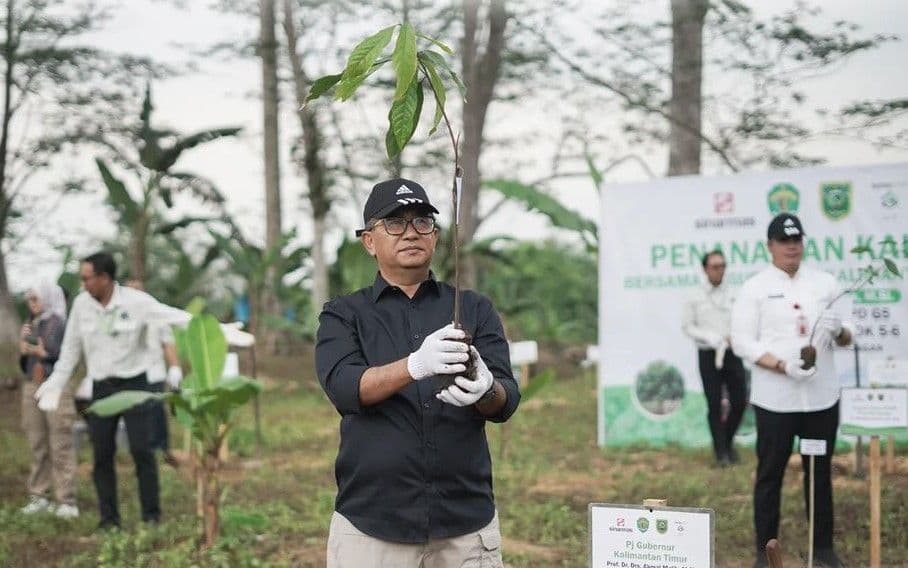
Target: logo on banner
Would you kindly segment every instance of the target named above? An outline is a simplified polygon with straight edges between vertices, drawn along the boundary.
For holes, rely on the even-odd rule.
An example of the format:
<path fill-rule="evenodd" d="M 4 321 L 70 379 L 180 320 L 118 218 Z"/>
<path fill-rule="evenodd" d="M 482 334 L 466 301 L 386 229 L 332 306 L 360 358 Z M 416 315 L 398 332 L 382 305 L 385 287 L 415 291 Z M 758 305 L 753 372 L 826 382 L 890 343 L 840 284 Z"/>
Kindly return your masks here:
<path fill-rule="evenodd" d="M 893 191 L 888 191 L 882 195 L 880 202 L 883 207 L 887 209 L 893 209 L 899 205 L 899 201 L 898 197 Z"/>
<path fill-rule="evenodd" d="M 632 528 L 626 526 L 626 519 L 623 517 L 617 517 L 615 520 L 615 524 L 610 526 L 609 529 L 612 532 L 633 532 Z"/>
<path fill-rule="evenodd" d="M 735 208 L 735 194 L 732 192 L 715 192 L 713 195 L 713 209 L 714 215 L 709 217 L 702 217 L 694 220 L 694 229 L 738 229 L 757 225 L 755 217 L 746 217 L 734 216 Z"/>
<path fill-rule="evenodd" d="M 713 198 L 714 212 L 717 214 L 729 214 L 734 213 L 735 205 L 733 192 L 718 192 L 713 194 Z"/>
<path fill-rule="evenodd" d="M 668 519 L 656 519 L 656 531 L 660 534 L 666 534 L 668 530 Z"/>
<path fill-rule="evenodd" d="M 650 524 L 648 519 L 644 517 L 641 517 L 637 519 L 636 525 L 638 529 L 641 533 L 645 533 L 648 529 Z"/>
<path fill-rule="evenodd" d="M 850 182 L 828 182 L 821 184 L 821 200 L 823 212 L 826 216 L 833 220 L 839 220 L 847 216 L 851 212 L 852 194 L 852 186 Z"/>
<path fill-rule="evenodd" d="M 799 207 L 799 192 L 795 186 L 789 183 L 779 183 L 774 185 L 768 194 L 767 199 L 770 212 L 774 215 L 782 213 L 788 213 L 797 214 Z"/>

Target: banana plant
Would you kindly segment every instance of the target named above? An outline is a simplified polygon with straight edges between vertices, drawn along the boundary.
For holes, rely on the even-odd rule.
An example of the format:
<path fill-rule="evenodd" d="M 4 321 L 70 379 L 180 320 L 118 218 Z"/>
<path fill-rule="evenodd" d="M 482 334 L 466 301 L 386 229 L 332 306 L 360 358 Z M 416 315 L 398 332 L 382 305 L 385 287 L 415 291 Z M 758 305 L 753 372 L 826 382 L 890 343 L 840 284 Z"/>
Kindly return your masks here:
<path fill-rule="evenodd" d="M 196 441 L 193 459 L 201 482 L 198 486 L 199 498 L 203 505 L 203 548 L 212 548 L 220 533 L 221 486 L 219 479 L 221 449 L 233 424 L 235 411 L 255 396 L 261 389 L 260 384 L 244 376 L 223 377 L 228 347 L 218 321 L 208 313 L 193 317 L 181 339 L 185 344 L 191 371 L 182 382 L 180 391 L 157 393 L 145 391 L 124 391 L 94 402 L 87 410 L 100 416 L 113 416 L 152 400 L 162 400 L 174 410 L 176 418 L 191 434 Z"/>
<path fill-rule="evenodd" d="M 235 225 L 231 224 L 233 233 L 228 237 L 209 229 L 209 233 L 214 240 L 215 245 L 221 254 L 228 259 L 232 271 L 242 278 L 250 304 L 250 312 L 249 331 L 254 335 L 258 333 L 262 325 L 269 323 L 260 317 L 264 289 L 270 268 L 274 268 L 274 272 L 279 279 L 300 268 L 309 251 L 308 247 L 298 247 L 289 251 L 284 250 L 296 237 L 295 230 L 284 233 L 278 244 L 267 249 L 249 243 Z"/>
<path fill-rule="evenodd" d="M 162 206 L 172 208 L 175 193 L 190 192 L 204 202 L 219 208 L 224 204 L 224 197 L 210 180 L 194 173 L 175 170 L 175 165 L 185 151 L 221 138 L 235 136 L 241 129 L 237 127 L 212 128 L 183 137 L 170 130 L 155 128 L 152 124 L 152 110 L 151 90 L 148 84 L 138 123 L 126 130 L 127 143 L 132 147 L 125 149 L 119 144 L 107 139 L 100 141 L 115 152 L 117 162 L 134 174 L 141 191 L 130 192 L 123 180 L 115 175 L 106 161 L 100 158 L 95 160 L 108 194 L 108 202 L 114 208 L 121 226 L 130 234 L 129 257 L 131 277 L 144 282 L 147 268 L 146 246 L 149 235 L 168 234 L 176 229 L 198 222 L 214 221 L 215 217 L 186 217 L 173 222 L 165 222 L 161 216 Z"/>
<path fill-rule="evenodd" d="M 598 231 L 596 223 L 567 207 L 555 198 L 533 185 L 527 185 L 517 180 L 507 179 L 493 179 L 483 183 L 484 187 L 494 190 L 501 194 L 504 199 L 521 204 L 528 210 L 541 214 L 548 218 L 551 224 L 556 227 L 576 232 L 583 240 L 587 250 L 594 251 L 598 249 Z"/>

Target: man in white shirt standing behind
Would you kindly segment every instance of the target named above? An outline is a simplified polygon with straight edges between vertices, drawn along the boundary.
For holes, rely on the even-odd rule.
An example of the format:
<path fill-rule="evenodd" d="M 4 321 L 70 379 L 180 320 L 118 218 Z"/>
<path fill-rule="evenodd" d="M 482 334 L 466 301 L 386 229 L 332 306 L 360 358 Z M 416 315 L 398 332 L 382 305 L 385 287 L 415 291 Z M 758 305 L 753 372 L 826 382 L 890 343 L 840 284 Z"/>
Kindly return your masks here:
<path fill-rule="evenodd" d="M 745 375 L 742 361 L 732 350 L 729 345 L 732 294 L 723 283 L 726 266 L 726 259 L 721 251 L 708 252 L 702 259 L 702 265 L 708 281 L 693 292 L 684 306 L 682 328 L 687 335 L 694 339 L 698 349 L 699 369 L 707 402 L 709 426 L 716 460 L 722 468 L 739 461 L 739 457 L 733 445 L 734 436 L 740 424 L 747 404 L 746 395 Z M 726 421 L 722 419 L 722 386 L 727 390 L 730 408 Z"/>
<path fill-rule="evenodd" d="M 59 358 L 52 373 L 34 393 L 40 409 L 51 412 L 57 408 L 63 388 L 70 379 L 80 357 L 84 355 L 88 376 L 93 379 L 92 402 L 124 390 L 151 390 L 146 375 L 149 360 L 147 339 L 149 329 L 162 325 L 187 325 L 192 316 L 188 313 L 160 303 L 144 292 L 119 285 L 116 281 L 116 264 L 110 253 L 100 252 L 85 258 L 79 267 L 83 290 L 75 299 L 68 320 Z M 89 426 L 94 456 L 93 478 L 99 501 L 100 520 L 99 529 L 117 528 L 120 524 L 116 491 L 116 473 L 114 465 L 116 427 L 121 415 L 124 420 L 138 481 L 142 521 L 154 523 L 160 521 L 158 470 L 151 442 L 151 404 L 144 404 L 109 418 L 89 414 Z M 221 326 L 229 344 L 246 345 L 253 343 L 252 336 L 230 326 Z"/>
<path fill-rule="evenodd" d="M 754 364 L 750 398 L 756 414 L 758 464 L 754 492 L 754 520 L 756 532 L 757 566 L 768 566 L 763 547 L 769 540 L 778 537 L 781 486 L 795 438 L 824 439 L 829 453 L 816 459 L 814 544 L 816 565 L 838 567 L 842 565 L 833 549 L 833 505 L 831 475 L 831 455 L 834 450 L 839 418 L 839 381 L 833 362 L 833 344 L 844 346 L 851 344 L 852 333 L 839 316 L 827 306 L 839 291 L 833 275 L 802 265 L 804 232 L 800 220 L 792 214 L 784 213 L 775 217 L 769 225 L 767 235 L 772 264 L 748 280 L 740 291 L 732 313 L 732 343 L 737 353 Z M 801 368 L 800 349 L 808 343 L 814 324 L 817 330 L 813 343 L 817 350 L 816 365 L 805 370 Z M 805 506 L 810 485 L 807 457 L 803 458 Z"/>

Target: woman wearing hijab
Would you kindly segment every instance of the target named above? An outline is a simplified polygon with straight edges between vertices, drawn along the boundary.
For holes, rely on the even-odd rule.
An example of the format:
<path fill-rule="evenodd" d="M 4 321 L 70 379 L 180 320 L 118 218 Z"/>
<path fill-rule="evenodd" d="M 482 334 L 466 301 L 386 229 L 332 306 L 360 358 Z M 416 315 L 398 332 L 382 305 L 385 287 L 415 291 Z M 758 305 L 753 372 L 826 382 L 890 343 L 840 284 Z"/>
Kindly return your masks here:
<path fill-rule="evenodd" d="M 26 514 L 53 512 L 59 517 L 68 518 L 77 517 L 79 513 L 75 498 L 76 461 L 73 446 L 72 428 L 75 417 L 75 409 L 72 399 L 63 402 L 55 412 L 40 411 L 34 396 L 36 389 L 51 373 L 59 354 L 66 323 L 66 304 L 63 290 L 56 284 L 45 282 L 29 290 L 25 296 L 31 318 L 22 328 L 20 336 L 20 365 L 26 377 L 22 392 L 22 422 L 29 441 L 32 453 L 31 469 L 27 484 L 30 501 L 21 511 Z M 52 485 L 54 490 L 54 503 L 49 498 Z M 71 392 L 63 396 L 72 397 Z"/>

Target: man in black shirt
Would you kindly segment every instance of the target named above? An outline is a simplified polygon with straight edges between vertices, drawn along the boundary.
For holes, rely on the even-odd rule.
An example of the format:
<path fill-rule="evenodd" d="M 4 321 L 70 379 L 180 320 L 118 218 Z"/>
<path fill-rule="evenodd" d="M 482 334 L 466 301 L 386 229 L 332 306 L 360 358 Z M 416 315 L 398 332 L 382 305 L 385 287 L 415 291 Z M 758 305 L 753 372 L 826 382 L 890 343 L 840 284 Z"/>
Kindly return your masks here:
<path fill-rule="evenodd" d="M 501 566 L 500 533 L 492 488 L 491 463 L 485 431 L 485 421 L 504 422 L 515 412 L 521 396 L 510 369 L 508 346 L 499 317 L 488 299 L 470 290 L 462 293 L 462 330 L 451 326 L 455 288 L 434 278 L 429 266 L 439 237 L 433 214 L 438 213 L 419 184 L 402 178 L 376 184 L 364 208 L 364 228 L 356 232 L 368 252 L 377 259 L 378 273 L 372 286 L 328 302 L 320 315 L 315 364 L 321 384 L 341 416 L 341 441 L 335 469 L 338 493 L 328 541 L 328 568 L 383 566 L 432 568 L 464 565 L 465 561 L 483 559 L 483 566 Z M 469 348 L 475 360 L 475 374 L 465 377 Z M 465 329 L 472 336 L 473 348 L 462 342 Z M 452 386 L 441 375 L 459 375 Z"/>

